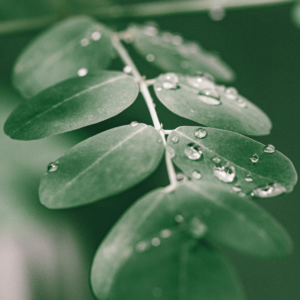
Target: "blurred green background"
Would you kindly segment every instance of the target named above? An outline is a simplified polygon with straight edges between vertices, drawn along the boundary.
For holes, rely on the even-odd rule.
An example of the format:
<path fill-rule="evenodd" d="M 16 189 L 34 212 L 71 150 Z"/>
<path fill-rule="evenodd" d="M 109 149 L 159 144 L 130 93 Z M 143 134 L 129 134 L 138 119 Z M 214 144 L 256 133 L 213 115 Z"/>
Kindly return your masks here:
<path fill-rule="evenodd" d="M 33 142 L 13 141 L 0 132 L 0 250 L 3 245 L 2 236 L 11 235 L 13 240 L 19 240 L 18 236 L 25 231 L 31 236 L 30 240 L 40 251 L 41 236 L 32 228 L 38 228 L 50 243 L 57 243 L 72 235 L 72 239 L 68 247 L 77 249 L 76 255 L 83 261 L 80 266 L 65 260 L 62 251 L 53 250 L 53 261 L 63 261 L 58 272 L 62 282 L 53 282 L 53 287 L 68 281 L 70 290 L 79 289 L 84 296 L 75 295 L 61 288 L 57 295 L 48 297 L 51 299 L 92 299 L 88 286 L 88 271 L 94 252 L 109 229 L 127 207 L 145 193 L 155 187 L 168 185 L 166 172 L 163 165 L 149 178 L 134 189 L 85 207 L 61 211 L 48 211 L 39 204 L 38 191 L 39 179 L 45 171 L 47 164 L 62 155 L 68 148 L 89 136 L 115 126 L 127 124 L 133 120 L 152 124 L 142 98 L 138 98 L 135 104 L 119 115 L 100 124 L 70 133 Z M 254 138 L 265 144 L 270 143 L 292 160 L 297 170 L 300 171 L 300 138 L 299 134 L 300 100 L 300 30 L 293 24 L 291 17 L 292 4 L 240 9 L 227 11 L 224 19 L 220 21 L 212 21 L 207 12 L 157 17 L 149 19 L 144 18 L 104 21 L 116 29 L 124 29 L 128 23 L 155 20 L 162 29 L 181 34 L 185 39 L 196 40 L 206 49 L 215 51 L 236 71 L 237 79 L 233 84 L 240 93 L 256 104 L 269 115 L 273 123 L 272 135 Z M 228 253 L 237 269 L 246 291 L 249 300 L 281 299 L 296 300 L 300 299 L 300 206 L 299 202 L 300 190 L 299 184 L 291 194 L 272 199 L 259 200 L 260 204 L 264 207 L 285 227 L 292 237 L 295 247 L 294 254 L 279 261 L 264 261 L 232 253 Z M 10 80 L 13 63 L 22 49 L 40 30 L 0 36 L 0 121 L 3 127 L 6 118 L 12 110 L 22 99 L 12 89 Z M 157 110 L 165 129 L 172 129 L 176 126 L 195 124 L 169 112 L 156 100 Z M 147 63 L 133 52 L 129 44 L 129 49 L 141 72 L 151 78 L 157 76 L 160 71 Z M 30 297 L 21 299 L 47 299 L 39 297 L 50 288 L 41 284 L 43 279 L 39 278 L 40 289 L 37 293 L 37 284 L 28 282 L 33 287 Z M 71 267 L 83 274 L 77 278 L 69 274 L 64 274 L 61 269 Z M 45 277 L 49 266 L 45 264 L 35 273 Z M 122 69 L 121 62 L 115 59 L 110 69 Z M 60 229 L 69 230 L 66 236 L 59 234 Z M 42 256 L 38 261 L 44 261 L 46 257 Z M 6 5 L 13 10 L 10 2 Z"/>

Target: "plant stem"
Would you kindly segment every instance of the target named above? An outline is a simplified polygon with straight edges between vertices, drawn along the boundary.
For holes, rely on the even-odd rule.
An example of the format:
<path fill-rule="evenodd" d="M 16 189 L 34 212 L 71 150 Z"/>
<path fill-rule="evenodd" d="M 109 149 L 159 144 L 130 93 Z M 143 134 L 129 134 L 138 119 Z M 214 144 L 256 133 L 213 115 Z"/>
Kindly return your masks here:
<path fill-rule="evenodd" d="M 144 76 L 143 78 L 125 48 L 122 44 L 117 34 L 112 37 L 112 42 L 114 47 L 117 51 L 121 58 L 125 64 L 131 67 L 131 71 L 133 75 L 139 84 L 140 88 L 140 91 L 144 98 L 152 119 L 155 128 L 161 136 L 162 141 L 165 148 L 165 155 L 166 165 L 170 182 L 170 186 L 168 188 L 168 192 L 172 191 L 176 188 L 177 184 L 176 174 L 174 168 L 171 158 L 167 150 L 167 144 L 164 130 L 162 129 L 162 125 L 159 121 L 157 113 L 155 109 L 154 103 L 148 88 L 148 84 Z"/>

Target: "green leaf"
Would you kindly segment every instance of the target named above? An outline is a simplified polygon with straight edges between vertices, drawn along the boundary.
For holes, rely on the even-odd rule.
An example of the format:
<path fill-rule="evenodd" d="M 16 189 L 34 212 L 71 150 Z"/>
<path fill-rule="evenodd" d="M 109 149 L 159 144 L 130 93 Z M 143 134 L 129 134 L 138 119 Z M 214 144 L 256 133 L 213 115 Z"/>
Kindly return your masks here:
<path fill-rule="evenodd" d="M 175 221 L 171 195 L 165 193 L 163 189 L 158 189 L 145 196 L 124 214 L 108 235 L 98 250 L 93 262 L 91 276 L 92 287 L 98 299 L 127 299 L 136 300 L 140 299 L 151 300 L 155 297 L 162 297 L 166 300 L 187 299 L 199 299 L 199 295 L 207 300 L 238 300 L 245 299 L 234 272 L 228 262 L 215 250 L 204 242 L 199 243 L 188 234 Z"/>
<path fill-rule="evenodd" d="M 74 17 L 66 20 L 52 27 L 40 35 L 31 43 L 27 47 L 21 54 L 16 63 L 13 73 L 13 82 L 16 88 L 27 97 L 31 97 L 44 89 L 69 78 L 77 76 L 79 70 L 86 69 L 90 74 L 100 69 L 105 69 L 108 65 L 111 59 L 111 55 L 112 47 L 110 37 L 110 32 L 102 25 L 90 18 L 81 16 L 83 17 Z M 83 70 L 80 75 L 84 75 Z"/>
<path fill-rule="evenodd" d="M 119 193 L 130 188 L 143 180 L 151 174 L 157 167 L 162 157 L 164 148 L 161 142 L 159 142 L 160 136 L 158 132 L 152 127 L 144 124 L 135 124 L 118 127 L 99 134 L 80 143 L 71 149 L 61 157 L 56 162 L 49 165 L 48 171 L 42 179 L 40 187 L 40 197 L 42 204 L 50 208 L 64 208 L 77 206 L 93 202 Z"/>
<path fill-rule="evenodd" d="M 272 125 L 267 115 L 252 103 L 237 93 L 234 88 L 226 88 L 222 86 L 215 85 L 205 73 L 195 77 L 169 73 L 160 76 L 156 81 L 154 86 L 156 95 L 163 104 L 172 112 L 180 116 L 205 125 L 229 130 L 249 135 L 264 135 L 269 134 Z"/>
<path fill-rule="evenodd" d="M 173 160 L 176 165 L 191 178 L 199 178 L 201 173 L 201 178 L 198 182 L 202 181 L 209 182 L 215 186 L 219 186 L 223 189 L 240 195 L 241 196 L 250 195 L 253 191 L 257 197 L 272 197 L 292 190 L 297 181 L 297 174 L 291 161 L 276 149 L 274 153 L 268 153 L 264 152 L 265 145 L 239 134 L 223 130 L 205 127 L 206 128 L 185 126 L 178 128 L 169 135 L 167 143 L 175 152 Z M 199 160 L 197 158 L 197 150 L 191 150 L 193 144 L 200 147 L 202 154 Z M 254 164 L 250 159 L 254 154 L 258 154 L 259 160 Z M 223 166 L 228 166 L 227 173 L 225 168 L 222 169 Z M 211 194 L 215 192 L 213 187 Z M 214 173 L 220 177 L 220 180 Z M 192 159 L 188 158 L 189 155 Z"/>
<path fill-rule="evenodd" d="M 146 59 L 151 62 L 164 71 L 169 71 L 181 73 L 192 74 L 198 71 L 207 72 L 213 75 L 217 80 L 226 81 L 230 81 L 234 80 L 235 75 L 231 68 L 217 56 L 202 49 L 197 43 L 185 41 L 178 35 L 174 35 L 168 32 L 160 32 L 156 27 L 148 25 L 148 26 L 133 25 L 128 29 L 133 38 L 133 44 L 138 53 Z"/>
<path fill-rule="evenodd" d="M 31 99 L 20 104 L 9 117 L 5 125 L 4 129 L 7 135 L 14 139 L 29 140 L 38 139 L 79 128 L 105 120 L 118 114 L 124 110 L 133 103 L 138 94 L 138 86 L 132 77 L 119 72 L 109 71 L 99 71 L 98 76 L 88 76 L 80 78 L 72 78 L 47 89 Z"/>

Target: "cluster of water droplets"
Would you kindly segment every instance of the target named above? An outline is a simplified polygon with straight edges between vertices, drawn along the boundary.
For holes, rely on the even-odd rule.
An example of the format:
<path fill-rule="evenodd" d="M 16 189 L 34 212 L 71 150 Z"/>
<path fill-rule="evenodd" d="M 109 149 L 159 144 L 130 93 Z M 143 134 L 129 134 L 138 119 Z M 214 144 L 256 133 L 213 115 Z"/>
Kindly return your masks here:
<path fill-rule="evenodd" d="M 253 196 L 260 198 L 267 198 L 277 196 L 287 192 L 286 188 L 280 184 L 278 183 L 273 183 L 275 184 L 270 184 L 263 187 L 258 188 L 254 190 L 251 194 Z"/>

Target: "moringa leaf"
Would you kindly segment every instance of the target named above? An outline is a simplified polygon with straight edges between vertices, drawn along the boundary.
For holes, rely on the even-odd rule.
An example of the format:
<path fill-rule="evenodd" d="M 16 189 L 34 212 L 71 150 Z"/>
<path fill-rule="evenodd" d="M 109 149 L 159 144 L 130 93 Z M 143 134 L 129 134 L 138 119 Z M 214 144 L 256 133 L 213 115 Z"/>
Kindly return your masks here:
<path fill-rule="evenodd" d="M 273 197 L 286 192 L 290 192 L 297 181 L 297 174 L 292 163 L 288 158 L 278 151 L 269 146 L 265 151 L 271 150 L 275 153 L 270 153 L 264 152 L 265 145 L 239 134 L 223 130 L 205 127 L 206 128 L 185 126 L 178 128 L 169 135 L 167 143 L 175 152 L 173 160 L 176 165 L 191 178 L 199 179 L 201 173 L 201 178 L 198 182 L 202 181 L 209 182 L 215 186 L 219 186 L 224 189 L 231 192 L 236 193 L 243 197 L 254 192 L 255 196 L 263 198 L 268 197 Z M 192 150 L 193 144 L 200 147 L 202 153 L 201 158 L 197 158 L 197 149 Z M 255 163 L 251 161 L 253 154 L 258 154 L 259 160 Z M 212 194 L 216 191 L 212 188 L 211 192 Z"/>
<path fill-rule="evenodd" d="M 80 78 L 74 78 L 67 80 L 47 89 L 29 100 L 25 101 L 18 106 L 8 119 L 5 125 L 4 129 L 7 135 L 14 139 L 31 140 L 43 138 L 52 135 L 76 129 L 105 120 L 118 114 L 124 110 L 133 103 L 138 94 L 138 86 L 133 77 L 124 74 L 120 72 L 110 71 L 99 71 L 97 76 L 88 76 Z"/>
<path fill-rule="evenodd" d="M 59 82 L 78 75 L 82 76 L 87 72 L 92 73 L 100 69 L 105 69 L 108 65 L 111 59 L 112 44 L 110 38 L 110 32 L 107 28 L 88 17 L 82 16 L 71 18 L 63 21 L 44 32 L 28 45 L 26 49 L 22 52 L 17 61 L 13 73 L 13 82 L 15 86 L 21 93 L 27 97 L 31 97 L 41 91 Z"/>
<path fill-rule="evenodd" d="M 230 81 L 234 80 L 235 75 L 231 68 L 217 56 L 202 49 L 197 43 L 185 41 L 178 35 L 174 35 L 168 32 L 160 32 L 156 27 L 148 25 L 144 26 L 138 25 L 133 25 L 128 29 L 133 38 L 133 44 L 138 53 L 164 71 L 169 71 L 181 73 L 192 74 L 198 71 L 211 73 L 217 80 L 226 81 Z"/>
<path fill-rule="evenodd" d="M 105 239 L 98 250 L 93 262 L 91 276 L 92 287 L 98 299 L 129 299 L 134 300 L 143 299 L 147 300 L 162 296 L 164 300 L 189 299 L 199 299 L 199 294 L 203 299 L 212 300 L 236 300 L 244 299 L 243 294 L 235 274 L 228 262 L 215 250 L 203 241 L 199 243 L 188 234 L 174 219 L 175 213 L 172 208 L 173 197 L 165 193 L 163 189 L 157 189 L 142 198 L 124 214 Z M 130 284 L 134 281 L 134 285 Z"/>
<path fill-rule="evenodd" d="M 159 133 L 153 127 L 142 124 L 132 123 L 132 124 L 111 129 L 90 138 L 80 143 L 68 151 L 54 163 L 50 164 L 48 171 L 42 179 L 40 187 L 40 199 L 42 203 L 49 208 L 65 208 L 77 206 L 93 202 L 119 193 L 130 188 L 143 180 L 151 174 L 157 167 L 162 157 L 164 148 L 161 142 Z"/>
<path fill-rule="evenodd" d="M 154 86 L 155 92 L 160 101 L 172 112 L 180 116 L 188 119 L 208 126 L 225 129 L 249 135 L 264 135 L 269 134 L 272 125 L 267 115 L 251 102 L 240 96 L 234 88 L 227 88 L 217 85 L 209 78 L 207 74 L 200 74 L 194 77 L 171 73 L 160 76 L 156 81 Z"/>

